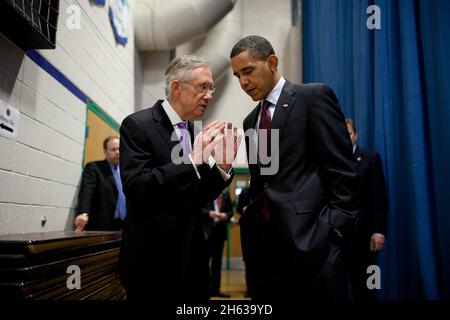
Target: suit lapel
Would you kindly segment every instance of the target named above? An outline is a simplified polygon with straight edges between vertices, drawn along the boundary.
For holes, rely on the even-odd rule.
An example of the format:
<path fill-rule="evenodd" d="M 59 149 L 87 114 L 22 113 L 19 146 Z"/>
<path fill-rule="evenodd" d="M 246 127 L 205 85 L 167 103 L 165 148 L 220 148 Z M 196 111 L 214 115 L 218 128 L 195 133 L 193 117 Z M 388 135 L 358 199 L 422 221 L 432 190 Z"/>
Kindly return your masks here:
<path fill-rule="evenodd" d="M 244 129 L 246 132 L 245 136 L 246 148 L 247 158 L 250 169 L 256 164 L 252 161 L 257 160 L 253 157 L 257 157 L 257 134 L 256 125 L 259 113 L 260 113 L 261 105 L 259 102 L 257 105 L 248 116 L 244 122 Z M 249 129 L 253 130 L 253 134 L 248 136 Z M 250 155 L 250 150 L 254 151 Z"/>
<path fill-rule="evenodd" d="M 198 134 L 200 131 L 200 129 L 194 127 L 193 123 L 190 121 L 188 121 L 188 129 L 191 141 L 191 148 L 193 145 L 196 134 Z"/>
<path fill-rule="evenodd" d="M 250 114 L 249 117 L 249 123 L 250 127 L 248 127 L 254 129 L 256 128 L 258 116 L 260 112 L 261 108 L 261 104 L 259 102 L 257 105 Z"/>
<path fill-rule="evenodd" d="M 271 124 L 271 130 L 275 129 L 279 129 L 279 136 L 281 139 L 282 132 L 285 126 L 285 123 L 289 115 L 293 108 L 293 106 L 296 100 L 293 96 L 295 93 L 295 89 L 293 85 L 288 81 L 286 81 L 285 85 L 284 85 L 277 103 Z"/>
<path fill-rule="evenodd" d="M 278 141 L 271 144 L 272 146 L 271 154 L 274 155 L 279 154 L 279 150 L 280 142 L 285 125 L 291 111 L 296 100 L 293 96 L 295 93 L 295 89 L 290 82 L 286 81 L 285 85 L 284 85 L 277 103 L 271 123 L 271 135 L 275 135 L 274 134 L 274 130 L 278 130 Z M 270 138 L 273 139 L 273 136 Z"/>
<path fill-rule="evenodd" d="M 174 133 L 174 129 L 170 120 L 162 106 L 162 99 L 153 107 L 153 117 L 155 124 L 158 128 L 158 132 L 167 143 L 171 151 L 179 142 L 178 138 L 172 141 L 172 137 Z"/>
<path fill-rule="evenodd" d="M 112 170 L 110 166 L 107 161 L 108 160 L 104 160 L 102 163 L 102 167 L 101 170 L 105 173 L 112 184 L 116 190 L 118 189 L 116 183 Z"/>
<path fill-rule="evenodd" d="M 356 165 L 358 169 L 359 170 L 360 170 L 362 166 L 365 159 L 364 152 L 362 149 L 357 146 L 355 150 L 355 155 Z"/>

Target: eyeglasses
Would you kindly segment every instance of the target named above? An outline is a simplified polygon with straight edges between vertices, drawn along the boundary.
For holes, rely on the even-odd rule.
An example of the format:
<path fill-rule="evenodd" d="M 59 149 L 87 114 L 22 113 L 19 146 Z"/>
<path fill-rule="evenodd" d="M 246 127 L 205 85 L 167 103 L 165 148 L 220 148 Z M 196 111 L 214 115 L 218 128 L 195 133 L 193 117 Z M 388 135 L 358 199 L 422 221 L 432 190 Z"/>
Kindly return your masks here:
<path fill-rule="evenodd" d="M 213 96 L 216 90 L 216 88 L 215 87 L 211 85 L 211 86 L 204 84 L 192 84 L 188 82 L 184 81 L 180 81 L 182 82 L 189 85 L 195 89 L 198 93 L 202 93 L 203 94 L 208 91 L 208 93 Z"/>

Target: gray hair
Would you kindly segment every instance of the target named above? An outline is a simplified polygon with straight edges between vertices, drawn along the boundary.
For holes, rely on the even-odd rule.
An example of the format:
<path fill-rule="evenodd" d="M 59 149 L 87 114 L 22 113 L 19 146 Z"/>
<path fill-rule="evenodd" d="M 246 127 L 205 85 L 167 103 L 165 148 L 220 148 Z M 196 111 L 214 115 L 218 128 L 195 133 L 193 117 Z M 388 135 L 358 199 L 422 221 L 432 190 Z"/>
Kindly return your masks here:
<path fill-rule="evenodd" d="M 248 51 L 251 57 L 260 60 L 266 60 L 270 55 L 274 54 L 274 50 L 271 44 L 268 40 L 263 37 L 255 35 L 251 35 L 243 38 L 236 43 L 232 49 L 230 55 L 230 59 L 244 51 Z"/>
<path fill-rule="evenodd" d="M 186 82 L 191 80 L 191 75 L 192 71 L 200 67 L 209 68 L 209 64 L 207 60 L 193 55 L 183 55 L 172 60 L 169 64 L 166 70 L 165 75 L 165 88 L 166 98 L 169 98 L 171 95 L 171 84 L 173 80 L 185 81 Z"/>

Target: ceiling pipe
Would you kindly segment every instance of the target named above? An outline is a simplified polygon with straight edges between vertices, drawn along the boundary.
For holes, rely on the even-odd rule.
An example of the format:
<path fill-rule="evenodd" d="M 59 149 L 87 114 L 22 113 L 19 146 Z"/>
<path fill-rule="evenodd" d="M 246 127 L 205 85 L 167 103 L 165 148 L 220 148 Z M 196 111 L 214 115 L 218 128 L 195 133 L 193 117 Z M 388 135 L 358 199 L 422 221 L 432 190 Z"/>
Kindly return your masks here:
<path fill-rule="evenodd" d="M 210 67 L 212 71 L 215 81 L 218 81 L 227 71 L 231 72 L 229 61 L 229 55 L 231 50 L 235 43 L 241 39 L 243 31 L 243 24 L 242 13 L 243 1 L 239 0 L 237 4 L 235 4 L 233 10 L 207 34 L 202 43 L 193 54 L 204 58 L 209 61 Z"/>
<path fill-rule="evenodd" d="M 236 0 L 135 0 L 133 7 L 133 24 L 136 46 L 139 50 L 148 51 L 170 50 L 182 44 L 204 35 L 210 30 L 228 13 L 232 10 Z"/>

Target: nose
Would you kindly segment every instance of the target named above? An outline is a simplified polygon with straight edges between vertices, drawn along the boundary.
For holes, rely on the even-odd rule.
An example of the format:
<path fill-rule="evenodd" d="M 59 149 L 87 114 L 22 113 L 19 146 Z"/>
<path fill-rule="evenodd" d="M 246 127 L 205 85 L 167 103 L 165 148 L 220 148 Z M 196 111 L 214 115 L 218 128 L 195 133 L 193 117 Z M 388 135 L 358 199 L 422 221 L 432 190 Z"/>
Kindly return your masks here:
<path fill-rule="evenodd" d="M 209 91 L 211 90 L 207 90 L 204 95 L 204 99 L 208 101 L 212 100 L 213 98 L 213 96 L 211 92 Z"/>
<path fill-rule="evenodd" d="M 248 78 L 244 76 L 240 76 L 239 80 L 240 82 L 241 87 L 244 88 L 249 84 L 249 82 Z"/>

